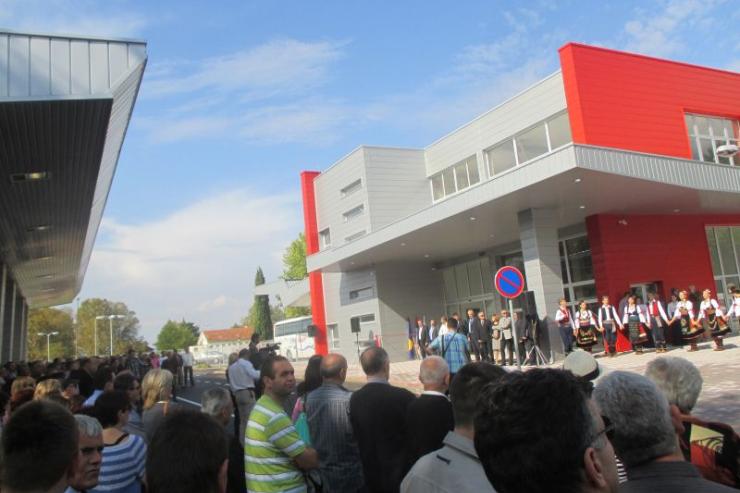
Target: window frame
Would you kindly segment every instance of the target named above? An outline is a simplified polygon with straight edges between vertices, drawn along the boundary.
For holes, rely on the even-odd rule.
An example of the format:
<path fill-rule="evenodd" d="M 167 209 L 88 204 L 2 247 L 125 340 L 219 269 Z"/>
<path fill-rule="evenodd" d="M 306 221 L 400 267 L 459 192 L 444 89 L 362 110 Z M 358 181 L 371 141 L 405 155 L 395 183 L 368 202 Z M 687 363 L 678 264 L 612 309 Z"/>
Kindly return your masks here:
<path fill-rule="evenodd" d="M 331 236 L 330 227 L 326 227 L 318 232 L 319 238 L 319 250 L 323 250 L 327 248 L 331 247 Z M 328 238 L 328 242 L 325 241 L 325 238 Z"/>
<path fill-rule="evenodd" d="M 720 162 L 721 157 L 717 155 L 718 141 L 723 143 L 718 145 L 725 145 L 729 143 L 740 145 L 740 121 L 722 116 L 685 112 L 684 115 L 684 122 L 686 127 L 688 140 L 692 151 L 691 160 L 701 162 L 733 167 L 740 166 L 740 157 L 736 156 L 727 158 L 729 163 Z M 727 128 L 723 126 L 723 131 L 724 135 L 715 137 L 714 133 L 714 129 L 711 124 L 707 124 L 708 132 L 704 134 L 699 131 L 699 127 L 695 121 L 689 126 L 689 117 L 698 118 L 722 120 L 730 123 L 731 128 L 739 133 L 736 137 L 728 135 Z M 705 161 L 701 144 L 702 139 L 709 140 L 712 145 L 713 161 Z M 694 148 L 697 152 L 697 157 L 694 156 Z"/>
<path fill-rule="evenodd" d="M 349 197 L 363 188 L 363 182 L 362 178 L 358 178 L 340 190 L 340 197 L 343 198 Z"/>
<path fill-rule="evenodd" d="M 342 215 L 344 224 L 350 222 L 364 215 L 365 211 L 365 203 L 361 203 L 350 209 L 345 211 Z"/>

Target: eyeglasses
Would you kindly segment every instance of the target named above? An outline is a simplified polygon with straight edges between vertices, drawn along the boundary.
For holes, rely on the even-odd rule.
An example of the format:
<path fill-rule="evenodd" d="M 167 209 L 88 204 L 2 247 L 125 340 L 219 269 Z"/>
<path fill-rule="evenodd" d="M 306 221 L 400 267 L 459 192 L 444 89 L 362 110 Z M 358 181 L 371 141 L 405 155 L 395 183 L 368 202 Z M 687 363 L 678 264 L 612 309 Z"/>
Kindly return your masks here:
<path fill-rule="evenodd" d="M 601 434 L 604 434 L 609 441 L 612 442 L 614 438 L 615 430 L 615 426 L 608 417 L 601 415 L 602 419 L 604 423 L 604 427 L 602 430 L 595 434 L 591 442 L 592 443 L 598 439 Z"/>

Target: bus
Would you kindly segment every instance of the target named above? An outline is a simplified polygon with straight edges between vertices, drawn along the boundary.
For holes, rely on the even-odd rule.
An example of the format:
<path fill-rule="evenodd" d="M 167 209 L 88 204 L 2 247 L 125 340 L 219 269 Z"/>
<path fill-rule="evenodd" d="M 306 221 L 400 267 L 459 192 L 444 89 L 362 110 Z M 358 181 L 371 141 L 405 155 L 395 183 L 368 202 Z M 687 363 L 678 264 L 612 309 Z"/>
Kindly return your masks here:
<path fill-rule="evenodd" d="M 293 361 L 310 358 L 315 352 L 314 338 L 308 336 L 308 326 L 313 323 L 311 315 L 282 320 L 275 323 L 273 327 L 273 339 L 275 343 L 280 343 L 280 348 L 278 353 Z"/>

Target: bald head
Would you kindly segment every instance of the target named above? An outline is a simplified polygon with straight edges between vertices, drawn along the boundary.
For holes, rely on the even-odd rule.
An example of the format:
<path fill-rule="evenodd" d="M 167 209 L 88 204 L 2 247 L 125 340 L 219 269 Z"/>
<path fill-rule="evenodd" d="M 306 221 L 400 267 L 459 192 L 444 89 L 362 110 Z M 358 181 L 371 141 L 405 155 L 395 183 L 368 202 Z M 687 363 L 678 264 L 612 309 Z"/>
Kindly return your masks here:
<path fill-rule="evenodd" d="M 320 371 L 322 378 L 326 381 L 336 381 L 343 383 L 346 377 L 347 361 L 341 354 L 331 353 L 323 357 L 321 362 Z"/>
<path fill-rule="evenodd" d="M 449 384 L 449 367 L 445 359 L 438 356 L 429 356 L 422 361 L 420 367 L 419 379 L 423 385 L 425 390 L 442 391 L 446 390 Z"/>

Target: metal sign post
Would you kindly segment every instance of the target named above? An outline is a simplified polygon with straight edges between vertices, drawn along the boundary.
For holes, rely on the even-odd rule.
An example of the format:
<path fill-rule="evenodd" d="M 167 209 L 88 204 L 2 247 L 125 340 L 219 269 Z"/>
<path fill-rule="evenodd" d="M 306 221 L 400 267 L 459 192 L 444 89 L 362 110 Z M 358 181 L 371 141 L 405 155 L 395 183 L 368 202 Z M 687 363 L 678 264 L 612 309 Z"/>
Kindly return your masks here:
<path fill-rule="evenodd" d="M 494 285 L 499 294 L 508 299 L 509 310 L 509 314 L 511 318 L 511 329 L 518 369 L 521 370 L 521 362 L 519 348 L 513 316 L 514 312 L 513 307 L 513 300 L 523 293 L 525 285 L 524 276 L 517 268 L 510 266 L 505 266 L 498 270 L 494 277 Z"/>

